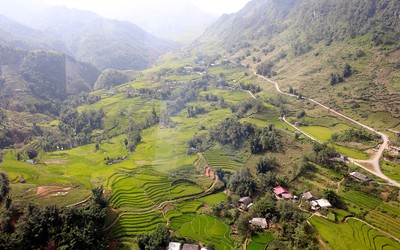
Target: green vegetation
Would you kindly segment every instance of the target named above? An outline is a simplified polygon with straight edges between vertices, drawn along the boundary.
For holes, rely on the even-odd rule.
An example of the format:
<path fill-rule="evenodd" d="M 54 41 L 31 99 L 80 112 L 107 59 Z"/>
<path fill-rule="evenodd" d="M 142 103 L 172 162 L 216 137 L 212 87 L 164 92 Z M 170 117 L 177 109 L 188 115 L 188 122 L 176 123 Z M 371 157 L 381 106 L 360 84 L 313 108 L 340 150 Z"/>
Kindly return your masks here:
<path fill-rule="evenodd" d="M 343 193 L 342 197 L 343 197 L 345 201 L 352 205 L 351 207 L 350 205 L 350 210 L 355 209 L 374 209 L 380 205 L 381 201 L 381 200 L 377 198 L 371 197 L 371 196 L 358 191 L 350 190 L 350 191 Z"/>
<path fill-rule="evenodd" d="M 398 238 L 400 235 L 400 226 L 399 228 L 400 219 L 398 216 L 399 209 L 398 208 L 396 215 L 391 214 L 387 214 L 385 210 L 381 211 L 370 211 L 366 217 L 366 220 L 372 224 L 385 231 Z"/>
<path fill-rule="evenodd" d="M 227 195 L 221 192 L 214 194 L 203 197 L 199 199 L 198 200 L 205 203 L 206 204 L 212 206 L 217 204 L 226 200 L 227 196 Z"/>
<path fill-rule="evenodd" d="M 247 249 L 252 250 L 264 250 L 268 243 L 269 243 L 274 240 L 274 237 L 268 232 L 266 233 L 254 235 L 251 238 L 251 240 L 248 246 L 247 245 Z"/>
<path fill-rule="evenodd" d="M 324 240 L 326 240 L 333 249 L 370 249 L 398 249 L 400 245 L 398 242 L 388 238 L 382 234 L 363 223 L 354 219 L 348 219 L 346 223 L 340 224 L 335 223 L 316 216 L 314 216 L 308 220 L 321 235 Z"/>
<path fill-rule="evenodd" d="M 107 245 L 106 235 L 104 234 L 106 217 L 108 208 L 107 202 L 103 196 L 103 188 L 93 188 L 94 201 L 84 208 L 64 208 L 60 209 L 55 206 L 45 206 L 41 208 L 35 205 L 30 204 L 24 208 L 17 203 L 13 202 L 12 198 L 7 199 L 5 209 L 2 208 L 0 219 L 1 224 L 0 245 L 1 249 L 20 249 L 29 247 L 33 249 L 46 248 L 50 244 L 56 248 L 67 249 L 107 249 Z"/>
<path fill-rule="evenodd" d="M 5 173 L 1 172 L 0 173 L 0 203 L 4 200 L 7 195 L 8 195 L 10 187 L 9 182 L 8 176 Z"/>
<path fill-rule="evenodd" d="M 106 69 L 94 84 L 99 72 L 94 68 L 58 52 L 18 50 L 1 47 L 0 90 L 0 169 L 9 175 L 0 174 L 0 248 L 22 248 L 27 245 L 36 248 L 77 248 L 104 249 L 106 235 L 122 249 L 159 249 L 165 247 L 167 240 L 215 245 L 215 249 L 238 249 L 249 238 L 248 249 L 282 248 L 315 249 L 319 248 L 317 232 L 333 249 L 399 249 L 399 244 L 359 220 L 347 218 L 352 214 L 396 237 L 400 237 L 398 189 L 373 181 L 369 183 L 356 182 L 347 175 L 356 167 L 337 159 L 341 154 L 360 159 L 367 159 L 369 150 L 378 144 L 380 138 L 335 115 L 332 110 L 337 110 L 380 130 L 398 127 L 398 85 L 395 60 L 400 38 L 397 23 L 398 3 L 394 0 L 366 4 L 362 1 L 289 1 L 255 0 L 237 14 L 226 16 L 209 29 L 193 46 L 167 55 L 159 60 L 154 68 L 138 72 Z M 151 37 L 145 45 L 140 39 L 121 47 L 136 34 L 146 34 L 127 23 L 123 29 L 116 22 L 100 19 L 108 27 L 107 32 L 100 32 L 98 41 L 89 30 L 104 30 L 94 21 L 74 31 L 63 35 L 63 39 L 86 36 L 75 53 L 102 68 L 142 69 L 150 65 L 160 53 L 175 46 Z M 310 204 L 303 200 L 298 204 L 291 201 L 276 199 L 271 190 L 279 184 L 298 197 L 310 190 L 316 197 L 328 199 L 335 208 L 319 211 L 330 220 L 312 216 L 308 221 Z M 298 99 L 277 94 L 274 84 L 252 74 L 254 68 L 260 74 L 275 80 Z M 281 118 L 285 118 L 322 143 L 312 143 Z M 267 218 L 267 230 L 248 224 L 253 217 Z M 386 162 L 383 172 L 398 179 L 397 165 Z M 238 202 L 242 196 L 251 196 L 253 205 L 249 207 Z M 323 110 L 305 96 L 316 99 L 331 109 Z M 75 39 L 68 39 L 67 48 L 77 47 Z M 115 33 L 122 33 L 111 42 L 102 36 L 111 37 Z M 96 92 L 69 95 L 95 88 Z M 73 78 L 70 71 L 75 71 L 79 79 Z M 133 46 L 142 53 L 132 53 Z"/>
<path fill-rule="evenodd" d="M 221 169 L 224 171 L 231 172 L 235 172 L 241 168 L 242 164 L 239 162 L 231 160 L 231 158 L 228 154 L 221 150 L 211 149 L 205 152 L 204 155 L 208 164 L 214 169 Z"/>
<path fill-rule="evenodd" d="M 234 249 L 234 245 L 232 240 L 230 236 L 230 231 L 229 227 L 217 219 L 213 217 L 206 215 L 202 215 L 200 216 L 195 216 L 189 221 L 183 224 L 177 232 L 178 235 L 194 239 L 199 240 L 207 244 L 210 243 L 214 243 L 217 249 Z"/>
<path fill-rule="evenodd" d="M 397 181 L 400 181 L 400 164 L 398 164 L 383 160 L 385 161 L 381 161 L 381 169 L 384 174 L 390 178 Z"/>

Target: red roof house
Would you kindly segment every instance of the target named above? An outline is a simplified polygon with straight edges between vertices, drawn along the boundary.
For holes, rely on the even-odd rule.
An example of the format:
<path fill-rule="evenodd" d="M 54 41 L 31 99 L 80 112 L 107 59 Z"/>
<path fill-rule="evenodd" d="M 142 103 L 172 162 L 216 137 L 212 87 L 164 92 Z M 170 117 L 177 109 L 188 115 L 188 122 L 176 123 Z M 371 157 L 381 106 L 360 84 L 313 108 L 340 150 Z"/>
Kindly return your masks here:
<path fill-rule="evenodd" d="M 284 193 L 289 193 L 289 191 L 285 188 L 281 186 L 278 186 L 274 188 L 274 192 L 276 195 L 280 195 Z"/>
<path fill-rule="evenodd" d="M 278 186 L 274 188 L 274 192 L 277 198 L 280 199 L 282 198 L 287 199 L 292 199 L 293 197 L 291 193 L 285 188 L 281 186 Z"/>

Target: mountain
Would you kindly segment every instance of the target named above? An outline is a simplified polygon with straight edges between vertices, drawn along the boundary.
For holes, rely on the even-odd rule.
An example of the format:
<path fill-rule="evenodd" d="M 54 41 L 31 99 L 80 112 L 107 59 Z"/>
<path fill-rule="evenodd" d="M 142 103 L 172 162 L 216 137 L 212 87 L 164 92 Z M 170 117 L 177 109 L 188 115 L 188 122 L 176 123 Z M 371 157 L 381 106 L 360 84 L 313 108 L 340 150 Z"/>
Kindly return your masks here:
<path fill-rule="evenodd" d="M 68 53 L 68 50 L 63 42 L 55 36 L 46 32 L 34 29 L 27 26 L 21 24 L 13 20 L 2 15 L 0 15 L 0 44 L 21 48 L 30 49 L 49 49 L 60 50 Z"/>
<path fill-rule="evenodd" d="M 117 69 L 135 69 L 140 70 L 150 67 L 160 55 L 176 48 L 176 44 L 156 37 L 146 32 L 134 24 L 127 22 L 107 19 L 88 11 L 84 11 L 62 7 L 52 7 L 47 9 L 39 15 L 32 18 L 31 26 L 35 28 L 52 34 L 63 40 L 71 53 L 77 60 L 91 63 L 100 69 L 112 68 Z"/>
<path fill-rule="evenodd" d="M 123 19 L 135 23 L 150 33 L 160 37 L 184 43 L 187 43 L 192 41 L 201 35 L 206 29 L 210 25 L 217 20 L 217 16 L 206 12 L 198 8 L 189 1 L 185 0 L 181 0 L 167 1 L 169 2 L 149 0 L 139 3 L 138 6 L 132 9 L 127 9 L 122 13 L 118 13 L 125 18 Z"/>
<path fill-rule="evenodd" d="M 44 100 L 57 99 L 62 100 L 66 98 L 68 94 L 73 94 L 91 90 L 100 73 L 95 67 L 87 63 L 78 62 L 73 58 L 59 51 L 45 50 L 32 50 L 18 49 L 7 46 L 0 46 L 0 88 L 2 93 L 1 97 L 2 101 L 7 101 L 20 99 L 22 104 L 33 99 L 26 96 L 31 96 L 36 99 Z"/>
<path fill-rule="evenodd" d="M 394 118 L 400 118 L 400 77 L 399 73 L 400 43 L 400 2 L 396 0 L 356 0 L 352 1 L 340 0 L 252 0 L 239 12 L 229 15 L 224 15 L 214 24 L 194 43 L 192 48 L 197 52 L 210 51 L 221 53 L 237 62 L 256 69 L 261 73 L 278 81 L 286 90 L 292 87 L 304 95 L 317 99 L 334 108 L 341 109 L 355 117 L 373 122 L 374 116 L 381 115 L 388 117 L 389 123 L 395 123 Z"/>

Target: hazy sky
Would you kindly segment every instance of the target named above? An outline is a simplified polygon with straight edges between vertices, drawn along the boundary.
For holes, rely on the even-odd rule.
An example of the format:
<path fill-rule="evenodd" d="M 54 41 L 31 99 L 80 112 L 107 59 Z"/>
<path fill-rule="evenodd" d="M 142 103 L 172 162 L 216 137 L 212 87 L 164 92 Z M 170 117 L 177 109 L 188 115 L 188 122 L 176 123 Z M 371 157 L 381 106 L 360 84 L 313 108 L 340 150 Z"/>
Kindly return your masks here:
<path fill-rule="evenodd" d="M 62 5 L 73 8 L 89 10 L 96 12 L 102 15 L 115 18 L 117 13 L 126 9 L 139 5 L 149 5 L 149 1 L 153 4 L 160 3 L 186 1 L 190 1 L 198 7 L 208 12 L 219 15 L 225 13 L 232 13 L 237 11 L 243 7 L 249 0 L 44 0 L 47 2 L 56 5 Z"/>

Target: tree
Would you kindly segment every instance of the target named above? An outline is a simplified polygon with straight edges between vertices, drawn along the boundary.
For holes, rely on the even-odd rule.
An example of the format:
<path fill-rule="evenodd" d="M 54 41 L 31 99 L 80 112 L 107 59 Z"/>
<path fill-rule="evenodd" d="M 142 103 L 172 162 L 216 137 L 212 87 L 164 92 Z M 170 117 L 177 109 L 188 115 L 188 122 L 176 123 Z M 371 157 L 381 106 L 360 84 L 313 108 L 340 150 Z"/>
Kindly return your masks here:
<path fill-rule="evenodd" d="M 139 237 L 138 241 L 138 245 L 141 250 L 156 250 L 163 249 L 166 245 L 168 240 L 169 232 L 168 228 L 161 224 L 159 224 L 156 229 L 156 230 L 148 234 L 144 234 Z"/>
<path fill-rule="evenodd" d="M 278 165 L 276 161 L 276 158 L 272 157 L 261 157 L 256 166 L 257 173 L 265 173 L 274 170 Z"/>
<path fill-rule="evenodd" d="M 254 179 L 251 175 L 249 170 L 247 168 L 241 169 L 238 172 L 231 176 L 227 187 L 235 193 L 241 196 L 249 196 L 255 191 L 256 187 L 255 183 L 253 179 Z"/>
<path fill-rule="evenodd" d="M 235 225 L 239 234 L 245 236 L 250 235 L 252 231 L 252 229 L 249 222 L 251 218 L 251 216 L 247 214 L 240 214 L 239 218 L 235 221 Z"/>
<path fill-rule="evenodd" d="M 352 74 L 352 70 L 350 65 L 346 63 L 343 71 L 343 77 L 348 78 L 346 77 L 350 77 Z"/>
<path fill-rule="evenodd" d="M 277 210 L 276 209 L 276 205 L 273 199 L 268 199 L 264 198 L 254 203 L 253 210 L 255 214 L 257 217 L 266 218 L 267 220 L 268 225 L 269 227 L 269 222 L 272 218 L 276 216 L 279 217 L 279 214 Z"/>
<path fill-rule="evenodd" d="M 106 208 L 108 206 L 108 202 L 106 198 L 104 196 L 104 190 L 103 186 L 99 186 L 101 187 L 96 187 L 92 189 L 93 196 L 94 198 L 94 202 L 100 206 L 102 208 Z"/>
<path fill-rule="evenodd" d="M 303 110 L 299 111 L 297 115 L 296 114 L 297 119 L 299 119 L 303 118 L 306 114 L 307 113 Z"/>
<path fill-rule="evenodd" d="M 26 153 L 29 159 L 34 159 L 36 156 L 37 158 L 38 152 L 33 146 L 29 146 L 26 150 Z"/>
<path fill-rule="evenodd" d="M 207 244 L 207 248 L 206 246 L 207 250 L 217 250 L 217 249 L 214 244 L 215 243 L 211 243 Z"/>
<path fill-rule="evenodd" d="M 303 223 L 299 225 L 294 229 L 294 233 L 292 236 L 293 244 L 296 248 L 297 249 L 313 249 L 317 250 L 318 248 L 318 244 L 316 243 L 315 232 L 311 226 L 305 222 L 303 222 Z"/>
<path fill-rule="evenodd" d="M 341 207 L 342 202 L 339 196 L 333 190 L 325 189 L 324 192 L 325 197 L 333 206 L 337 207 Z"/>
<path fill-rule="evenodd" d="M 335 84 L 343 82 L 343 77 L 337 73 L 331 73 L 330 76 L 330 83 L 331 85 L 335 85 Z"/>

